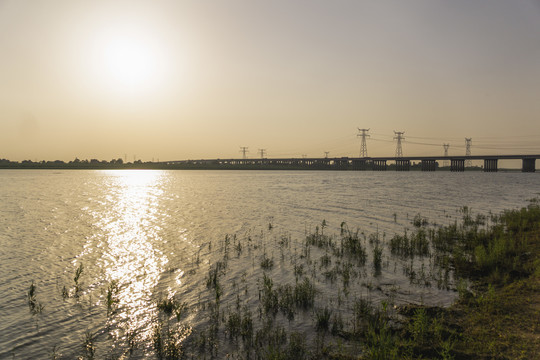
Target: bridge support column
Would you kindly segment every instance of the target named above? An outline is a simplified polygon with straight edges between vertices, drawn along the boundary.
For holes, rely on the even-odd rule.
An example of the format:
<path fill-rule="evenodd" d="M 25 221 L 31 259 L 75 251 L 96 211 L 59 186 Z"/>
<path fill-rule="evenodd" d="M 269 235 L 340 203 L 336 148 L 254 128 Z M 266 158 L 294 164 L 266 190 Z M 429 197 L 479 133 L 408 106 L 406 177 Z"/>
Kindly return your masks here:
<path fill-rule="evenodd" d="M 465 159 L 451 159 L 451 171 L 454 172 L 463 172 L 465 169 Z"/>
<path fill-rule="evenodd" d="M 497 166 L 498 160 L 499 159 L 484 159 L 484 172 L 497 172 L 498 170 Z"/>
<path fill-rule="evenodd" d="M 523 158 L 522 161 L 522 172 L 535 172 L 535 163 L 536 159 L 534 158 Z"/>
<path fill-rule="evenodd" d="M 409 171 L 410 169 L 410 160 L 402 159 L 396 159 L 395 162 L 396 167 L 396 171 Z"/>
<path fill-rule="evenodd" d="M 348 169 L 349 165 L 349 160 L 346 158 L 341 158 L 339 159 L 334 159 L 333 166 L 337 169 L 344 170 Z"/>
<path fill-rule="evenodd" d="M 436 164 L 435 160 L 425 159 L 423 160 L 421 160 L 421 170 L 424 171 L 435 171 L 436 169 Z"/>
<path fill-rule="evenodd" d="M 364 171 L 362 170 L 367 170 L 368 166 L 368 162 L 367 160 L 359 159 L 354 159 L 356 160 L 352 160 L 352 164 L 353 170 L 359 170 Z"/>
<path fill-rule="evenodd" d="M 387 160 L 373 160 L 373 170 L 376 171 L 386 171 L 387 166 L 386 161 Z"/>

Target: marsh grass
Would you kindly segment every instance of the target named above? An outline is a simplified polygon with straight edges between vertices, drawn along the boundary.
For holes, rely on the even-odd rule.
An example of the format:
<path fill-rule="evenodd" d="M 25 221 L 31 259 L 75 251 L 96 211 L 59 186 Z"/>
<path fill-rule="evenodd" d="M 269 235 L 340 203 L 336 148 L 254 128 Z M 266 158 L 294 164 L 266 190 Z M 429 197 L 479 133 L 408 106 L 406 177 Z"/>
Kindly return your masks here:
<path fill-rule="evenodd" d="M 273 268 L 274 266 L 274 262 L 273 258 L 269 258 L 266 253 L 263 253 L 262 259 L 260 265 L 264 270 L 268 270 Z"/>
<path fill-rule="evenodd" d="M 116 304 L 117 304 L 119 300 L 118 301 L 117 295 L 118 297 L 119 287 L 118 283 L 116 280 L 112 280 L 108 285 L 106 297 L 107 310 L 107 314 L 114 313 Z"/>
<path fill-rule="evenodd" d="M 326 332 L 329 330 L 331 315 L 332 317 L 332 312 L 326 305 L 324 308 L 320 309 L 317 310 L 315 314 L 316 316 L 316 327 L 317 331 L 322 331 Z"/>
<path fill-rule="evenodd" d="M 33 281 L 32 282 L 27 293 L 27 303 L 32 314 L 35 315 L 42 313 L 44 306 L 37 300 L 36 293 L 36 287 Z"/>
<path fill-rule="evenodd" d="M 362 359 L 456 359 L 465 352 L 459 324 L 448 322 L 446 310 L 419 306 L 402 307 L 394 294 L 404 291 L 394 284 L 382 284 L 381 271 L 394 272 L 401 268 L 412 286 L 429 287 L 435 284 L 438 288 L 455 290 L 459 295 L 458 303 L 472 309 L 466 321 L 475 325 L 488 324 L 498 331 L 499 319 L 514 310 L 501 296 L 499 290 L 505 285 L 533 274 L 540 276 L 540 260 L 533 263 L 528 234 L 540 231 L 540 213 L 537 202 L 523 211 L 509 211 L 496 216 L 475 216 L 469 208 L 460 209 L 461 220 L 443 226 L 429 223 L 427 219 L 417 214 L 402 234 L 396 234 L 388 240 L 377 231 L 368 235 L 358 229 L 351 231 L 345 222 L 340 225 L 338 234 L 332 235 L 325 220 L 299 240 L 278 232 L 279 226 L 273 225 L 259 234 L 250 231 L 246 236 L 227 235 L 215 243 L 209 242 L 210 259 L 199 260 L 200 249 L 196 252 L 197 262 L 190 261 L 201 274 L 197 304 L 189 304 L 177 295 L 153 300 L 157 315 L 152 327 L 150 344 L 138 348 L 133 357 L 155 356 L 160 359 L 197 358 L 292 359 L 354 359 L 361 353 Z M 107 314 L 114 314 L 119 285 L 110 281 L 106 291 Z M 504 350 L 487 334 L 477 329 L 476 333 L 491 350 L 482 350 L 482 356 Z M 84 341 L 86 358 L 94 357 L 96 340 L 88 332 Z M 83 267 L 81 263 L 74 274 L 75 294 L 79 293 Z M 35 301 L 36 288 L 33 283 L 26 296 L 29 305 Z M 186 322 L 194 317 L 200 319 L 194 329 Z M 484 287 L 475 286 L 474 279 L 485 279 Z M 136 348 L 134 336 L 128 347 Z M 478 347 L 484 346 L 478 341 L 471 343 Z"/>
<path fill-rule="evenodd" d="M 79 295 L 80 287 L 80 283 L 79 281 L 84 269 L 83 264 L 81 263 L 75 272 L 74 278 L 73 278 L 75 286 L 75 296 L 77 296 Z"/>
<path fill-rule="evenodd" d="M 84 335 L 82 348 L 83 346 L 83 358 L 89 360 L 90 360 L 94 359 L 96 350 L 95 339 L 94 334 L 89 330 L 87 330 Z"/>

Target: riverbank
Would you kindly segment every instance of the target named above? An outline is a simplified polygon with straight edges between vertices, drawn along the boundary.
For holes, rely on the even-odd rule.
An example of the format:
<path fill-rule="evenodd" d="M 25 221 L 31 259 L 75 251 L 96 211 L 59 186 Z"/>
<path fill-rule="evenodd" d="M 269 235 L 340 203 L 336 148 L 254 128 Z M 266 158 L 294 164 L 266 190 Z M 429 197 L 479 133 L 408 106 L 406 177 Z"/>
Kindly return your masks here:
<path fill-rule="evenodd" d="M 488 231 L 467 231 L 462 234 L 468 237 L 469 244 L 457 242 L 450 258 L 462 278 L 457 302 L 449 308 L 403 308 L 401 313 L 406 315 L 407 320 L 403 335 L 405 339 L 400 344 L 400 349 L 403 355 L 408 351 L 413 354 L 425 358 L 470 359 L 540 359 L 540 210 L 537 200 L 524 209 L 503 212 L 496 220 L 496 224 Z M 477 220 L 469 219 L 471 228 L 478 226 Z M 472 281 L 466 288 L 464 282 L 467 277 Z M 442 336 L 446 342 L 435 343 Z M 426 339 L 425 343 L 419 340 Z"/>

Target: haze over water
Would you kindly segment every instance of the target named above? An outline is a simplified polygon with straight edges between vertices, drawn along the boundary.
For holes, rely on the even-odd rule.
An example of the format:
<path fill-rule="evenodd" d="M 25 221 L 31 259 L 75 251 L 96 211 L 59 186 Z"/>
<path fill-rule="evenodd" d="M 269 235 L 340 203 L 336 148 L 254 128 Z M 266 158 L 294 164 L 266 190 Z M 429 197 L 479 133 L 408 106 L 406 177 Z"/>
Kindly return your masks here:
<path fill-rule="evenodd" d="M 374 274 L 369 267 L 351 285 L 350 292 L 367 296 L 378 302 L 391 290 L 397 303 L 450 304 L 455 296 L 453 291 L 411 284 L 400 269 L 405 265 L 389 253 L 386 242 L 395 234 L 412 227 L 411 220 L 419 213 L 434 223 L 447 224 L 460 218 L 459 208 L 467 205 L 472 211 L 486 214 L 523 206 L 540 192 L 539 174 L 505 173 L 337 172 L 231 171 L 22 171 L 0 171 L 0 273 L 4 279 L 0 285 L 0 359 L 15 354 L 15 358 L 44 358 L 56 346 L 67 359 L 79 354 L 86 330 L 95 334 L 100 352 L 115 344 L 117 349 L 125 349 L 129 336 L 134 336 L 141 346 L 134 358 L 143 356 L 143 348 L 151 352 L 150 337 L 157 314 L 156 303 L 160 298 L 175 296 L 193 308 L 207 299 L 204 283 L 209 267 L 219 258 L 220 244 L 228 233 L 246 244 L 252 240 L 254 252 L 263 250 L 277 263 L 271 273 L 275 280 L 284 283 L 292 281 L 277 242 L 285 236 L 291 239 L 291 250 L 303 242 L 306 232 L 312 232 L 325 220 L 327 224 L 326 234 L 338 234 L 343 220 L 352 229 L 358 228 L 367 235 L 379 233 L 383 244 L 383 267 L 380 274 Z M 245 302 L 256 313 L 257 280 L 262 274 L 258 261 L 231 261 L 230 270 L 233 282 L 245 282 L 250 288 L 250 297 Z M 41 314 L 31 315 L 25 297 L 31 282 L 36 284 L 38 300 L 45 306 Z M 117 310 L 108 315 L 106 304 L 107 286 L 113 282 L 118 285 Z M 336 295 L 334 286 L 319 278 L 317 285 L 323 299 L 332 303 Z M 196 310 L 189 312 L 186 320 L 196 330 L 207 321 Z M 81 263 L 84 267 L 80 282 L 80 293 L 74 296 L 74 273 Z M 308 328 L 307 320 L 300 317 L 298 329 Z M 64 285 L 70 294 L 65 300 L 62 296 Z M 224 303 L 234 294 L 225 292 Z"/>

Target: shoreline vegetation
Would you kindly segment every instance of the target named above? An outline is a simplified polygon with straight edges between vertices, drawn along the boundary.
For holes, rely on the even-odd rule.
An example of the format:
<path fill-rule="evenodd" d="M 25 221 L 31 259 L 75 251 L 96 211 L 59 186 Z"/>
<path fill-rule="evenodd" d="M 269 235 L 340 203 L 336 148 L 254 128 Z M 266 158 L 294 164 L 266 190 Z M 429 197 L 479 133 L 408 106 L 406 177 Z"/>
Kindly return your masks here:
<path fill-rule="evenodd" d="M 339 235 L 328 235 L 325 220 L 296 244 L 286 235 L 275 236 L 278 251 L 267 249 L 264 239 L 231 235 L 206 247 L 213 260 L 203 265 L 198 252 L 191 271 L 206 274 L 200 286 L 199 300 L 193 304 L 186 303 L 178 296 L 156 298 L 154 306 L 158 313 L 150 339 L 138 342 L 137 334 L 129 332 L 108 349 L 96 337 L 107 337 L 104 331 L 87 331 L 80 347 L 79 359 L 109 358 L 120 359 L 136 354 L 163 359 L 220 358 L 249 359 L 531 359 L 540 357 L 540 202 L 534 198 L 527 207 L 517 210 L 508 210 L 496 215 L 474 215 L 466 206 L 460 210 L 461 218 L 448 225 L 431 224 L 418 213 L 411 221 L 411 229 L 387 239 L 377 232 L 368 236 L 342 223 Z M 369 296 L 358 296 L 350 292 L 354 282 L 359 283 L 369 291 L 376 290 L 364 273 L 371 272 L 376 276 L 393 258 L 412 265 L 403 269 L 412 283 L 456 292 L 456 302 L 447 308 L 417 304 L 399 304 L 392 295 L 376 302 Z M 257 274 L 257 284 L 248 283 L 245 272 L 238 281 L 229 274 L 233 261 L 250 261 Z M 119 311 L 118 294 L 123 284 L 111 283 L 104 290 L 107 317 Z M 75 272 L 74 283 L 63 290 L 62 296 L 77 303 L 84 283 L 83 264 Z M 41 305 L 37 286 L 32 282 L 26 298 L 32 315 L 38 317 L 48 307 Z M 286 266 L 292 268 L 292 280 L 280 283 L 272 276 Z M 319 289 L 323 282 L 329 282 L 336 289 L 330 300 L 324 298 Z M 413 265 L 414 261 L 426 258 L 433 267 L 430 271 Z M 61 345 L 56 344 L 50 356 L 60 360 Z M 190 314 L 198 315 L 199 323 L 195 326 L 189 323 Z M 304 321 L 302 327 L 295 327 L 295 320 Z"/>
<path fill-rule="evenodd" d="M 119 158 L 110 161 L 94 159 L 88 160 L 75 159 L 67 162 L 61 160 L 47 161 L 40 161 L 24 160 L 20 162 L 4 159 L 0 159 L 0 169 L 40 169 L 63 170 L 115 170 L 128 169 L 133 170 L 137 169 L 146 170 L 328 170 L 351 171 L 356 169 L 332 164 L 302 165 L 300 158 L 298 164 L 262 164 L 258 163 L 250 164 L 228 164 L 220 163 L 218 159 L 214 162 L 207 161 L 189 160 L 181 163 L 175 162 L 160 162 L 135 160 L 134 162 L 125 162 L 123 159 Z M 411 164 L 410 171 L 421 171 L 421 164 L 420 162 Z M 497 171 L 506 172 L 522 172 L 517 168 L 501 168 Z M 484 169 L 479 166 L 466 167 L 466 171 L 481 171 Z M 437 170 L 442 171 L 450 171 L 450 166 L 440 166 L 436 163 Z M 396 171 L 396 165 L 390 162 L 385 170 L 392 171 Z"/>

